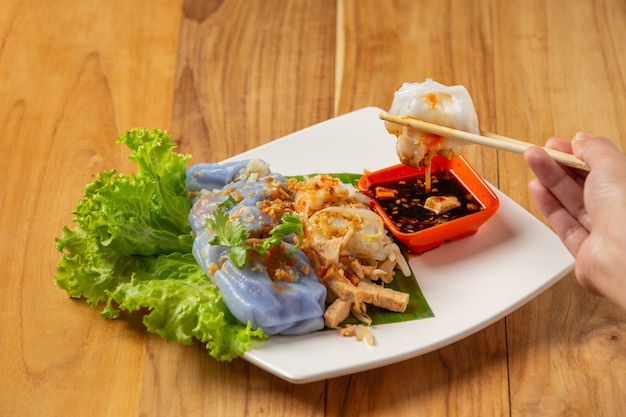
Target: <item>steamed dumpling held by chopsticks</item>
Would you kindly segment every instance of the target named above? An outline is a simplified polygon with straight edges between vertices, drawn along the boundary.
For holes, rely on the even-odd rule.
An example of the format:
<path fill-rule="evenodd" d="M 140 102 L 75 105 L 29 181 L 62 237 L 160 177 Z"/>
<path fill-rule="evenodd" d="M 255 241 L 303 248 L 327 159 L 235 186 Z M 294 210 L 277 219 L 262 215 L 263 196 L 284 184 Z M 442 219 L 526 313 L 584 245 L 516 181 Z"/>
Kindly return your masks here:
<path fill-rule="evenodd" d="M 394 115 L 411 117 L 420 120 L 472 133 L 479 134 L 478 119 L 472 99 L 463 85 L 447 86 L 427 78 L 423 83 L 405 83 L 395 92 L 394 97 L 389 113 Z M 416 167 L 425 166 L 429 168 L 431 159 L 437 154 L 450 158 L 460 154 L 462 147 L 462 142 L 452 139 L 421 131 L 391 122 L 385 122 L 386 129 L 397 137 L 396 151 L 401 162 Z"/>

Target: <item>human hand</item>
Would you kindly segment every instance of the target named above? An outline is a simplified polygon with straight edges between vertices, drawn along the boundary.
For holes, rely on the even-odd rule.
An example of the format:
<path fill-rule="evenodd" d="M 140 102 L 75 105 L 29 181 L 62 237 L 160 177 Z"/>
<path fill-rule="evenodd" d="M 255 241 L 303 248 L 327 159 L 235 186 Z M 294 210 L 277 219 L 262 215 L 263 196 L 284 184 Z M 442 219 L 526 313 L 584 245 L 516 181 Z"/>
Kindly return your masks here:
<path fill-rule="evenodd" d="M 626 205 L 626 157 L 611 140 L 579 132 L 571 142 L 557 138 L 550 138 L 545 146 L 565 152 L 572 153 L 591 167 L 588 173 L 562 166 L 552 160 L 544 150 L 538 147 L 529 148 L 524 155 L 526 161 L 537 177 L 529 182 L 529 190 L 538 207 L 561 240 L 576 259 L 576 277 L 583 287 L 592 292 L 606 297 L 626 311 L 626 217 L 623 212 Z"/>

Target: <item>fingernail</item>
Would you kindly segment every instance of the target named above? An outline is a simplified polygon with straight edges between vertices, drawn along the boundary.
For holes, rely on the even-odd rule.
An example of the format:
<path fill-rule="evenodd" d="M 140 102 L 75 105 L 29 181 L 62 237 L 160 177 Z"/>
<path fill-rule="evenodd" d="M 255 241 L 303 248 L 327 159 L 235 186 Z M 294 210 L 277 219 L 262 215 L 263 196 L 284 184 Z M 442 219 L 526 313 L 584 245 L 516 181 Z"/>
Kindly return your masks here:
<path fill-rule="evenodd" d="M 574 136 L 574 140 L 579 141 L 581 141 L 589 139 L 593 137 L 594 135 L 584 132 L 579 132 Z"/>

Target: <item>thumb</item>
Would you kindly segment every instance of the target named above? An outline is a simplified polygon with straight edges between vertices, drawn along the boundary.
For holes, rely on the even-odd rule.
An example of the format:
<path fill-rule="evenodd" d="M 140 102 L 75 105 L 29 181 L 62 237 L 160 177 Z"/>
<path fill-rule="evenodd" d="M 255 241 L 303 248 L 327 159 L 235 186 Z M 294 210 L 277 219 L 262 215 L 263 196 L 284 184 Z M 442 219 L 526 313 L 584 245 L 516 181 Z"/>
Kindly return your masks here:
<path fill-rule="evenodd" d="M 612 141 L 603 137 L 598 137 L 588 133 L 582 132 L 578 132 L 574 137 L 572 141 L 572 147 L 574 155 L 588 164 L 591 169 L 598 165 L 613 164 L 626 157 Z"/>

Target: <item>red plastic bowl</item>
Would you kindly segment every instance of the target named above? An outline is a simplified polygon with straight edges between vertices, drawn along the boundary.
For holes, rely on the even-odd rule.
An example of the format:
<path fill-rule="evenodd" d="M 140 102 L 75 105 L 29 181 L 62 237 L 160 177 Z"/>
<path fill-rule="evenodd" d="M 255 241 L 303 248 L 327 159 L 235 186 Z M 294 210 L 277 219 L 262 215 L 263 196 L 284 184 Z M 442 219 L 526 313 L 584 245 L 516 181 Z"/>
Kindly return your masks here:
<path fill-rule="evenodd" d="M 373 208 L 381 217 L 392 234 L 412 252 L 419 253 L 438 247 L 448 241 L 454 241 L 475 234 L 478 230 L 497 210 L 499 206 L 499 199 L 489 185 L 476 171 L 462 155 L 449 160 L 445 157 L 437 156 L 432 159 L 431 171 L 433 175 L 443 171 L 447 171 L 454 176 L 458 183 L 482 206 L 481 210 L 464 216 L 411 233 L 402 232 L 387 214 L 375 198 L 371 199 Z M 363 175 L 357 184 L 361 191 L 373 197 L 375 187 L 403 180 L 409 180 L 425 176 L 425 167 L 417 168 L 403 164 L 399 164 Z"/>

